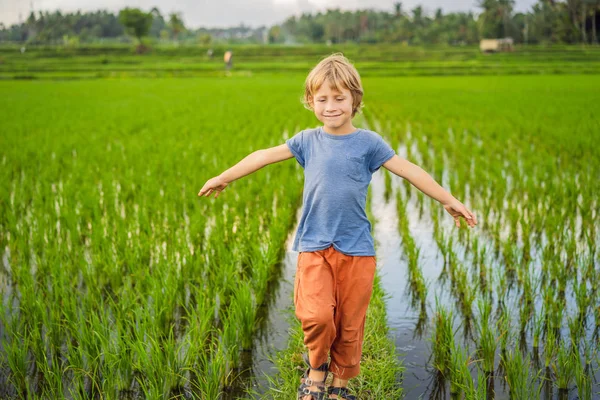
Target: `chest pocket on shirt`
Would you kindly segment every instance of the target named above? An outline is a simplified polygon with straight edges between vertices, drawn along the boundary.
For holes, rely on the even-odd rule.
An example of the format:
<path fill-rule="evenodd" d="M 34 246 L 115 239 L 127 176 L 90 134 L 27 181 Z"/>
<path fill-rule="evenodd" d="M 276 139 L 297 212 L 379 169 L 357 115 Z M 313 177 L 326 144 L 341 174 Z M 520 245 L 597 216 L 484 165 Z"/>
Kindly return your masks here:
<path fill-rule="evenodd" d="M 361 157 L 346 155 L 347 163 L 347 176 L 356 181 L 360 182 L 364 182 L 366 179 L 366 160 L 365 156 L 359 156 Z"/>

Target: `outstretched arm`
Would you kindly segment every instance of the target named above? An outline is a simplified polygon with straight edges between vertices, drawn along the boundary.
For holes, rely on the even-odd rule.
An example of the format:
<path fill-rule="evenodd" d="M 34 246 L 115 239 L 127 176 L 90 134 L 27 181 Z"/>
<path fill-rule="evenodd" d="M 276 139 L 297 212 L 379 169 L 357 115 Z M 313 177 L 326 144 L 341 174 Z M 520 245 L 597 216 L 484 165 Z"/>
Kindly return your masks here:
<path fill-rule="evenodd" d="M 460 227 L 460 217 L 464 217 L 469 226 L 473 227 L 477 224 L 477 220 L 474 214 L 442 187 L 426 172 L 418 166 L 396 155 L 384 163 L 383 167 L 396 175 L 408 180 L 414 186 L 430 197 L 441 203 L 447 211 L 453 216 L 456 226 Z"/>
<path fill-rule="evenodd" d="M 219 175 L 208 180 L 204 185 L 197 196 L 211 197 L 209 196 L 216 191 L 215 198 L 219 196 L 220 192 L 224 190 L 230 182 L 250 174 L 269 164 L 285 160 L 293 157 L 293 155 L 285 143 L 271 148 L 258 150 L 250 154 L 236 164 Z"/>

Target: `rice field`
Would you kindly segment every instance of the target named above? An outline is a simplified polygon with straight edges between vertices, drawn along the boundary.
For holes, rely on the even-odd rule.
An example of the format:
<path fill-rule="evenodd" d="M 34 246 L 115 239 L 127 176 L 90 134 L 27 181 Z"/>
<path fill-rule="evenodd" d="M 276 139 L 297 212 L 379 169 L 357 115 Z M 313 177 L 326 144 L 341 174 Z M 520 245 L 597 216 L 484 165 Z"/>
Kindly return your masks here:
<path fill-rule="evenodd" d="M 223 201 L 200 201 L 195 194 L 204 180 L 251 151 L 276 144 L 310 119 L 300 114 L 295 121 L 287 117 L 298 110 L 295 97 L 288 94 L 296 87 L 284 79 L 255 81 L 225 80 L 218 82 L 205 79 L 193 82 L 178 80 L 103 82 L 2 82 L 1 191 L 2 304 L 2 396 L 22 396 L 28 398 L 55 398 L 126 397 L 167 398 L 189 392 L 200 398 L 215 398 L 236 377 L 240 355 L 250 347 L 258 308 L 264 302 L 268 281 L 282 254 L 282 244 L 293 224 L 301 193 L 301 174 L 293 163 L 260 171 L 242 182 L 233 184 Z"/>
<path fill-rule="evenodd" d="M 401 155 L 430 171 L 435 178 L 478 213 L 479 229 L 452 229 L 442 208 L 403 181 L 385 172 L 385 197 L 397 205 L 397 228 L 402 250 L 395 265 L 407 274 L 401 297 L 409 299 L 410 309 L 399 319 L 414 318 L 412 345 L 428 341 L 430 361 L 422 368 L 434 376 L 428 394 L 446 391 L 469 398 L 485 398 L 491 392 L 508 394 L 512 398 L 594 398 L 600 394 L 598 341 L 600 332 L 599 261 L 597 249 L 599 236 L 600 155 L 596 144 L 600 138 L 600 120 L 590 107 L 597 99 L 600 82 L 596 77 L 550 77 L 444 78 L 431 85 L 427 77 L 408 80 L 371 80 L 367 88 L 376 93 L 366 116 L 376 128 L 393 142 Z"/>
<path fill-rule="evenodd" d="M 0 325 L 0 398 L 210 398 L 261 397 L 283 384 L 296 387 L 301 348 L 296 323 L 292 322 L 289 346 L 273 361 L 287 369 L 273 376 L 272 387 L 242 396 L 239 386 L 251 388 L 252 377 L 241 379 L 263 317 L 262 308 L 271 301 L 273 281 L 279 278 L 286 240 L 295 226 L 302 190 L 302 169 L 292 160 L 269 166 L 232 184 L 216 201 L 195 196 L 204 182 L 253 151 L 283 143 L 287 137 L 318 122 L 299 102 L 304 75 L 264 73 L 191 78 L 0 81 Z M 374 177 L 370 195 L 381 277 L 370 312 L 373 361 L 365 365 L 365 380 L 356 384 L 365 398 L 443 398 L 595 398 L 600 395 L 598 382 L 600 326 L 599 263 L 600 123 L 595 108 L 600 90 L 599 75 L 364 77 L 366 108 L 356 124 L 379 132 L 404 157 L 421 166 L 478 215 L 479 227 L 456 229 L 447 213 L 407 182 L 381 169 Z M 419 385 L 410 380 L 414 375 L 424 378 Z M 381 377 L 379 389 L 367 386 Z M 392 230 L 381 231 L 392 220 Z"/>
<path fill-rule="evenodd" d="M 246 76 L 255 75 L 306 74 L 323 56 L 339 50 L 354 62 L 362 77 L 381 76 L 412 76 L 531 75 L 563 74 L 596 75 L 600 73 L 600 49 L 596 46 L 538 46 L 516 45 L 513 53 L 482 54 L 477 46 L 403 46 L 395 44 L 361 45 L 350 44 L 329 46 L 323 45 L 300 46 L 270 45 L 227 45 L 217 44 L 209 46 L 157 45 L 145 56 L 137 55 L 131 45 L 90 45 L 74 47 L 27 45 L 24 54 L 20 50 L 21 46 L 0 44 L 0 79 L 86 79 L 105 78 L 118 79 L 136 77 L 222 77 L 229 74 Z M 233 69 L 229 72 L 224 70 L 223 55 L 228 49 L 233 51 Z M 207 55 L 210 49 L 213 56 Z"/>

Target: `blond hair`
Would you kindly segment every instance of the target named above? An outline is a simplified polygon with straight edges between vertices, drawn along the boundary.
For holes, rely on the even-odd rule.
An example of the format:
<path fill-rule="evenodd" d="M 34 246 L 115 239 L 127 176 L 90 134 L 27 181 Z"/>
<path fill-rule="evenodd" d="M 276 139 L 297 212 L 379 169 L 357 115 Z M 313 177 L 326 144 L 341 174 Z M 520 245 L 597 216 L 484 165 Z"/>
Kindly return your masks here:
<path fill-rule="evenodd" d="M 302 101 L 306 109 L 313 110 L 312 102 L 315 94 L 326 81 L 333 90 L 341 91 L 340 86 L 345 89 L 349 90 L 352 94 L 353 102 L 352 116 L 359 112 L 364 105 L 362 99 L 364 93 L 359 75 L 356 69 L 342 53 L 335 53 L 322 60 L 311 70 L 306 79 L 304 95 Z"/>

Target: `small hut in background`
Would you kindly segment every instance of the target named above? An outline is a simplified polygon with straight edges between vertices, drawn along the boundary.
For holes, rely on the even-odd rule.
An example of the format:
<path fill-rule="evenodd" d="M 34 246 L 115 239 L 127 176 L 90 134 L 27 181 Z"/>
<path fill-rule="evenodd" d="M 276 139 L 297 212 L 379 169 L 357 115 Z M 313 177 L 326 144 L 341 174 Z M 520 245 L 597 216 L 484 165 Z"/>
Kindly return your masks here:
<path fill-rule="evenodd" d="M 513 44 L 514 43 L 512 38 L 508 37 L 509 38 L 489 39 L 482 39 L 480 42 L 480 50 L 483 52 L 489 52 L 510 51 L 514 51 Z"/>

